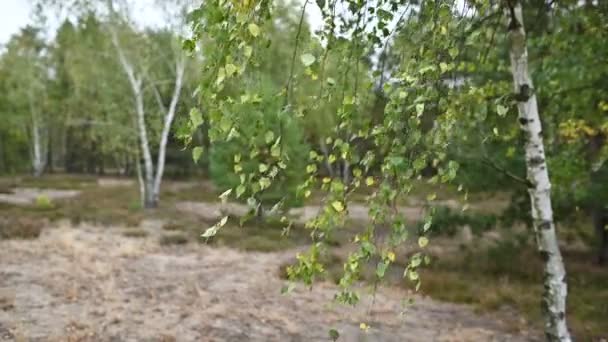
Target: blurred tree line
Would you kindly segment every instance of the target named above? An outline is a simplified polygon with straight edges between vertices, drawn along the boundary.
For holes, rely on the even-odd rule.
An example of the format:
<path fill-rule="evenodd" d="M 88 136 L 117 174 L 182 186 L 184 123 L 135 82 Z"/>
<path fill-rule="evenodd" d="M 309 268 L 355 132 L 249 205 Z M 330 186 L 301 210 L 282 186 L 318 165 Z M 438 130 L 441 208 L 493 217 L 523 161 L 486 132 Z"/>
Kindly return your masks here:
<path fill-rule="evenodd" d="M 0 59 L 0 173 L 34 172 L 115 173 L 134 176 L 141 172 L 145 160 L 132 85 L 116 50 L 116 36 L 125 56 L 132 61 L 141 77 L 142 106 L 146 107 L 145 125 L 154 161 L 158 156 L 166 109 L 170 107 L 176 84 L 174 62 L 180 55 L 181 31 L 174 27 L 141 28 L 130 19 L 134 14 L 117 5 L 116 14 L 96 10 L 107 2 L 100 3 L 65 20 L 52 35 L 35 25 L 23 29 L 3 47 Z M 354 172 L 346 160 L 339 157 L 341 145 L 331 138 L 340 119 L 336 113 L 349 94 L 315 104 L 312 95 L 318 93 L 310 58 L 323 55 L 326 49 L 306 22 L 300 24 L 299 2 L 278 2 L 271 22 L 262 28 L 269 39 L 256 54 L 258 72 L 245 75 L 244 82 L 251 90 L 251 97 L 245 98 L 228 83 L 221 92 L 237 105 L 230 108 L 243 112 L 243 125 L 252 127 L 251 136 L 237 135 L 226 142 L 210 144 L 211 137 L 224 127 L 209 126 L 209 118 L 217 115 L 192 95 L 202 91 L 199 76 L 203 59 L 214 57 L 223 46 L 201 39 L 193 49 L 202 52 L 189 57 L 176 107 L 178 113 L 168 136 L 166 162 L 168 175 L 184 177 L 207 173 L 219 186 L 238 186 L 240 170 L 259 166 L 259 162 L 249 165 L 238 161 L 256 145 L 272 145 L 279 136 L 287 137 L 291 158 L 282 182 L 273 182 L 267 196 L 275 201 L 285 189 L 296 187 L 307 176 L 306 163 L 311 153 L 320 156 L 317 168 L 326 177 L 348 179 Z M 606 209 L 608 109 L 608 46 L 604 43 L 608 32 L 608 3 L 601 1 L 552 1 L 536 0 L 525 2 L 531 70 L 540 107 L 557 217 L 563 221 L 583 216 L 593 218 L 600 260 L 608 260 L 608 213 Z M 515 117 L 514 99 L 504 95 L 511 93 L 511 79 L 502 17 L 496 13 L 480 20 L 454 15 L 457 27 L 470 27 L 462 32 L 459 65 L 444 81 L 445 93 L 467 83 L 466 93 L 460 94 L 465 119 L 457 121 L 447 153 L 461 165 L 456 181 L 472 191 L 508 191 L 514 194 L 511 216 L 528 217 L 524 164 L 521 139 Z M 392 71 L 415 54 L 416 47 L 425 36 L 413 19 L 398 24 L 387 49 L 365 51 L 355 70 L 348 61 L 351 50 L 347 36 L 334 42 L 324 69 L 324 87 L 359 88 L 360 107 L 352 119 L 353 127 L 383 120 L 386 104 L 391 94 Z M 304 120 L 291 120 L 282 115 L 284 97 L 275 96 L 287 90 L 291 107 L 301 109 Z M 202 149 L 196 150 L 198 163 L 193 162 L 191 152 L 184 150 L 183 138 L 190 135 Z M 370 146 L 371 137 L 353 139 L 352 148 L 364 150 Z M 427 177 L 437 173 L 430 164 L 425 166 Z M 200 116 L 200 123 L 191 128 L 191 116 Z M 295 45 L 312 55 L 294 54 Z M 223 72 L 227 74 L 243 72 L 236 67 Z M 171 13 L 187 15 L 176 6 Z M 434 107 L 428 104 L 424 111 L 431 114 Z M 370 165 L 371 169 L 380 172 L 379 165 Z M 424 124 L 432 128 L 433 119 Z M 253 136 L 263 130 L 264 136 Z"/>

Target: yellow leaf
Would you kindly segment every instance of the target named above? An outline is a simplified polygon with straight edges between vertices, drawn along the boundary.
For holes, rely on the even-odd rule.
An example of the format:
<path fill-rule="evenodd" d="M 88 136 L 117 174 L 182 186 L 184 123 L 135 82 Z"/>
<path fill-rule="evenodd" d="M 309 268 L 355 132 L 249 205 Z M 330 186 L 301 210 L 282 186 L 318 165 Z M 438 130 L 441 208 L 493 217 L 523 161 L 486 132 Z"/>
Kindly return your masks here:
<path fill-rule="evenodd" d="M 374 181 L 373 177 L 369 176 L 371 177 L 367 177 L 366 182 L 367 186 L 371 186 L 374 185 Z"/>
<path fill-rule="evenodd" d="M 335 211 L 336 210 L 338 212 L 343 212 L 344 210 L 344 206 L 342 202 L 335 200 L 337 201 L 332 202 L 332 204 L 331 204 Z"/>
<path fill-rule="evenodd" d="M 249 31 L 252 36 L 256 37 L 260 34 L 260 30 L 259 26 L 254 23 L 250 23 L 248 27 Z"/>
<path fill-rule="evenodd" d="M 394 262 L 396 258 L 396 257 L 395 253 L 391 251 L 387 253 L 387 258 L 392 262 Z"/>
<path fill-rule="evenodd" d="M 428 238 L 423 236 L 419 238 L 418 243 L 421 249 L 427 246 L 429 242 Z"/>

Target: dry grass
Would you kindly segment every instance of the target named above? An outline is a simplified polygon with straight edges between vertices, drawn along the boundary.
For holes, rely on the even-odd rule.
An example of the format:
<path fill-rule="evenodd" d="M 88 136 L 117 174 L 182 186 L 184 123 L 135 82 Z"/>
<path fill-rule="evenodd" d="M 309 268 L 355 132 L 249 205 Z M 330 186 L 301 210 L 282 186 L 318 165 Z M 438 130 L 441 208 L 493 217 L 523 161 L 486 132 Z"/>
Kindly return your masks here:
<path fill-rule="evenodd" d="M 137 228 L 132 228 L 124 231 L 123 231 L 122 235 L 126 237 L 133 238 L 143 238 L 148 236 L 149 235 L 148 232 L 143 229 Z"/>
<path fill-rule="evenodd" d="M 13 217 L 9 217 L 5 218 L 0 218 L 0 239 L 33 239 L 38 238 L 45 224 L 43 220 L 25 217 L 21 218 Z"/>
<path fill-rule="evenodd" d="M 173 233 L 169 234 L 162 234 L 159 240 L 160 245 L 164 246 L 175 245 L 180 245 L 187 244 L 190 240 L 187 235 L 180 233 Z"/>
<path fill-rule="evenodd" d="M 147 232 L 138 227 L 144 218 L 162 219 L 165 223 L 158 242 L 163 245 L 178 245 L 198 241 L 219 246 L 226 246 L 242 250 L 271 252 L 304 245 L 310 243 L 309 230 L 294 226 L 286 237 L 280 223 L 252 221 L 241 228 L 233 219 L 219 231 L 218 235 L 208 241 L 202 241 L 199 236 L 207 228 L 216 222 L 206 222 L 197 217 L 176 210 L 175 203 L 186 200 L 207 201 L 217 201 L 217 192 L 206 183 L 197 183 L 190 187 L 172 187 L 172 182 L 167 182 L 162 195 L 160 208 L 154 211 L 141 210 L 136 185 L 101 188 L 90 178 L 50 176 L 39 179 L 24 178 L 16 182 L 21 186 L 32 186 L 73 189 L 82 189 L 82 193 L 76 198 L 53 202 L 53 207 L 43 210 L 33 207 L 19 207 L 0 204 L 0 211 L 5 219 L 0 221 L 0 238 L 34 238 L 38 236 L 44 219 L 56 220 L 66 218 L 75 223 L 84 222 L 132 227 L 123 232 L 124 236 L 142 238 Z M 542 266 L 534 249 L 529 242 L 521 244 L 513 240 L 489 247 L 471 246 L 454 255 L 435 260 L 428 269 L 422 271 L 422 292 L 438 300 L 471 304 L 480 312 L 496 311 L 521 313 L 527 322 L 522 322 L 517 314 L 510 314 L 514 330 L 528 323 L 540 327 L 542 323 L 539 300 L 542 289 Z M 570 293 L 568 319 L 576 337 L 580 340 L 593 340 L 608 336 L 606 321 L 608 314 L 608 272 L 592 264 L 593 257 L 587 253 L 565 253 Z M 328 265 L 327 279 L 335 280 L 341 275 L 343 258 L 329 253 L 325 258 Z M 389 277 L 389 281 L 403 285 L 402 270 L 397 268 Z M 337 246 L 344 245 L 347 236 L 335 236 L 331 243 Z M 454 195 L 455 189 L 443 189 L 442 197 Z M 132 244 L 125 247 L 125 254 L 130 247 L 139 252 L 139 245 Z M 66 241 L 73 250 L 79 248 L 74 241 Z M 484 195 L 477 195 L 493 207 Z M 2 224 L 8 220 L 17 224 Z M 367 274 L 366 279 L 372 279 L 373 274 Z"/>

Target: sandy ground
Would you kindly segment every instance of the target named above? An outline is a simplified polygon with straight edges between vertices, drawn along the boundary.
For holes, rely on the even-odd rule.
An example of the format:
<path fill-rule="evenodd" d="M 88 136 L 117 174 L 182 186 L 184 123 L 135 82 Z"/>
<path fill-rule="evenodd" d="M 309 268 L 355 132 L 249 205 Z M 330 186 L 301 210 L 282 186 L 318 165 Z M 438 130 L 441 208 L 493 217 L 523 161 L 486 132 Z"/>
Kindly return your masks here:
<path fill-rule="evenodd" d="M 279 294 L 283 282 L 279 277 L 279 265 L 292 258 L 295 251 L 275 253 L 250 253 L 195 244 L 163 248 L 158 244 L 159 224 L 150 221 L 143 226 L 151 233 L 146 238 L 127 238 L 122 235 L 123 229 L 87 226 L 73 227 L 64 222 L 46 229 L 38 240 L 24 241 L 0 241 L 0 341 L 329 341 L 328 330 L 333 327 L 340 331 L 342 341 L 531 341 L 531 336 L 508 334 L 498 319 L 488 316 L 479 316 L 467 307 L 416 297 L 413 305 L 402 304 L 409 296 L 403 290 L 384 288 L 378 289 L 373 306 L 370 296 L 365 295 L 362 304 L 353 309 L 331 303 L 336 287 L 327 283 L 319 283 L 311 290 L 300 288 L 286 296 Z M 358 327 L 362 321 L 372 328 L 365 333 Z"/>
<path fill-rule="evenodd" d="M 4 203 L 16 205 L 30 205 L 36 202 L 36 199 L 43 196 L 50 200 L 63 199 L 74 197 L 81 193 L 79 192 L 81 191 L 73 190 L 39 189 L 35 188 L 14 188 L 10 194 L 0 194 L 0 203 Z"/>

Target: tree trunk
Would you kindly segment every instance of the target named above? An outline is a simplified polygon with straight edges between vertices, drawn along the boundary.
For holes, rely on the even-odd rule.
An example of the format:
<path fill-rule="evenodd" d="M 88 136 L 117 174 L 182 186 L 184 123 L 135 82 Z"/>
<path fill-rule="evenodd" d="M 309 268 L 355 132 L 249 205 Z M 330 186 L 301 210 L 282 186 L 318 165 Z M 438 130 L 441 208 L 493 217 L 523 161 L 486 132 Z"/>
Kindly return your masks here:
<path fill-rule="evenodd" d="M 548 341 L 571 341 L 566 322 L 566 300 L 567 294 L 566 273 L 559 247 L 554 223 L 551 200 L 551 188 L 545 156 L 540 118 L 533 84 L 528 71 L 528 57 L 525 32 L 521 5 L 519 1 L 508 1 L 507 16 L 509 20 L 510 55 L 512 72 L 514 83 L 514 90 L 517 95 L 520 127 L 524 135 L 527 176 L 530 183 L 529 190 L 531 202 L 533 223 L 538 249 L 544 261 L 544 292 L 542 302 L 542 307 L 545 318 L 545 333 Z"/>
<path fill-rule="evenodd" d="M 154 168 L 150 148 L 145 121 L 145 115 L 143 105 L 143 96 L 141 92 L 141 86 L 136 92 L 137 122 L 140 145 L 144 161 L 143 176 L 145 185 L 144 198 L 145 198 L 144 205 L 145 209 L 157 208 L 157 202 L 154 195 Z"/>
<path fill-rule="evenodd" d="M 329 174 L 329 177 L 333 179 L 335 175 L 335 173 L 332 165 L 329 160 L 329 151 L 324 139 L 320 137 L 319 142 L 320 146 L 322 153 L 323 153 L 326 167 Z"/>
<path fill-rule="evenodd" d="M 152 195 L 155 202 L 158 203 L 160 194 L 160 189 L 164 170 L 166 155 L 166 149 L 171 126 L 175 116 L 178 102 L 180 97 L 185 69 L 185 60 L 178 57 L 176 64 L 176 76 L 173 95 L 170 105 L 166 113 L 159 146 L 159 150 L 156 168 L 156 173 L 153 188 L 153 193 Z"/>
<path fill-rule="evenodd" d="M 606 137 L 603 133 L 599 133 L 589 137 L 588 150 L 588 163 L 592 165 L 590 175 L 591 186 L 590 197 L 590 209 L 593 221 L 593 224 L 596 235 L 596 243 L 598 247 L 597 261 L 602 266 L 608 262 L 608 209 L 605 202 L 606 196 L 604 195 L 606 179 L 606 174 L 607 170 L 603 166 L 596 170 L 593 166 L 601 156 L 602 149 L 604 148 Z"/>
<path fill-rule="evenodd" d="M 45 158 L 43 148 L 43 139 L 41 136 L 41 128 L 38 121 L 34 115 L 32 122 L 32 133 L 33 143 L 32 160 L 33 170 L 34 176 L 38 177 L 42 175 L 45 167 Z"/>
<path fill-rule="evenodd" d="M 144 198 L 144 208 L 157 208 L 157 203 L 154 197 L 154 169 L 147 132 L 146 125 L 142 81 L 141 77 L 136 76 L 134 67 L 127 59 L 119 42 L 117 34 L 111 26 L 110 30 L 112 43 L 116 51 L 122 68 L 128 78 L 134 97 L 136 117 L 136 123 L 142 156 L 144 162 L 143 177 L 145 185 Z M 108 2 L 110 11 L 113 11 L 111 0 Z"/>
<path fill-rule="evenodd" d="M 598 248 L 598 263 L 601 265 L 605 265 L 608 261 L 608 210 L 600 203 L 593 203 L 592 213 L 593 223 L 595 229 L 596 235 L 596 241 Z"/>

